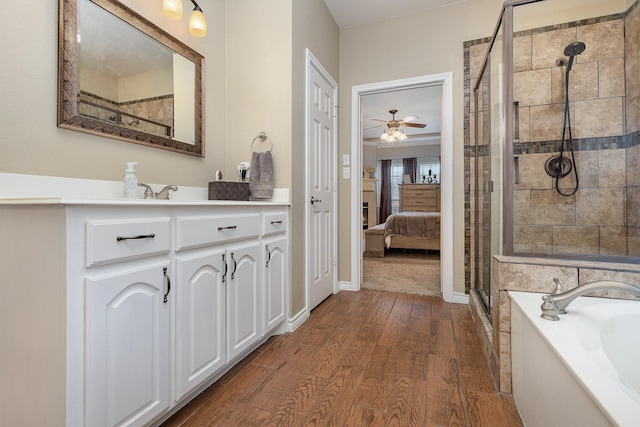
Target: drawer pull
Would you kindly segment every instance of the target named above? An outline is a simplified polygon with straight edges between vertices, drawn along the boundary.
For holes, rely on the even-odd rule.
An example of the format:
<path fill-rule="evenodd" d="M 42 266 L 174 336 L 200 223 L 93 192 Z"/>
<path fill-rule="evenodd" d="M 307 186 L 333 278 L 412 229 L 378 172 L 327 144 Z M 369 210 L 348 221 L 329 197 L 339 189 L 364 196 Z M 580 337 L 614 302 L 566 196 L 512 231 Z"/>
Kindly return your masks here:
<path fill-rule="evenodd" d="M 129 240 L 142 239 L 153 238 L 155 237 L 155 233 L 151 233 L 146 235 L 128 236 L 117 236 L 116 239 L 118 241 Z"/>
<path fill-rule="evenodd" d="M 279 221 L 271 221 L 271 223 L 272 225 L 277 224 L 281 224 L 284 222 L 281 220 L 277 220 Z"/>
<path fill-rule="evenodd" d="M 237 226 L 235 225 L 231 226 L 223 227 L 217 227 L 218 231 L 222 231 L 228 229 L 237 229 Z"/>

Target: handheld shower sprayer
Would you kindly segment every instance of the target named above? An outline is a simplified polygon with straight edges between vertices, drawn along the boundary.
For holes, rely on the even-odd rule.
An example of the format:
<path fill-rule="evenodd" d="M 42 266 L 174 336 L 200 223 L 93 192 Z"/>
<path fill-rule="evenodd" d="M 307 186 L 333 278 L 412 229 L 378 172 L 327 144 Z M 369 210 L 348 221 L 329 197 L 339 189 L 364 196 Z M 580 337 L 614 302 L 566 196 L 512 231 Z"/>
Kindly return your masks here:
<path fill-rule="evenodd" d="M 563 59 L 556 60 L 556 64 L 560 66 L 566 65 L 565 80 L 565 101 L 563 129 L 559 155 L 549 158 L 545 164 L 545 170 L 548 175 L 555 179 L 555 187 L 558 193 L 563 196 L 572 196 L 577 192 L 579 184 L 579 179 L 576 165 L 572 134 L 569 98 L 569 74 L 572 67 L 575 56 L 581 54 L 585 51 L 586 47 L 585 43 L 577 41 L 568 45 L 564 50 L 564 55 L 570 57 L 566 63 Z M 569 174 L 572 170 L 575 178 L 575 186 L 568 194 L 562 191 L 559 184 L 559 179 Z M 571 159 L 564 155 L 565 147 L 565 142 L 571 154 Z"/>
<path fill-rule="evenodd" d="M 569 57 L 566 70 L 567 74 L 571 69 L 575 56 L 583 53 L 586 48 L 585 43 L 581 42 L 575 42 L 570 44 L 566 47 L 564 51 L 564 55 Z"/>

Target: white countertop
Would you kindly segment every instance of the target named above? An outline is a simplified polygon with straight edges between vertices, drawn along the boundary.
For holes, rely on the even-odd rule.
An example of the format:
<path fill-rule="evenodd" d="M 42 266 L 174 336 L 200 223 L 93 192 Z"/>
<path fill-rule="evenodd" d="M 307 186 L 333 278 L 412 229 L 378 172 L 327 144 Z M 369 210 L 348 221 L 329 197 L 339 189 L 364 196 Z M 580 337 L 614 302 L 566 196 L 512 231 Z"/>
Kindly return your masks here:
<path fill-rule="evenodd" d="M 239 201 L 217 200 L 171 200 L 111 198 L 113 199 L 57 197 L 41 198 L 38 197 L 34 198 L 0 198 L 0 205 L 94 205 L 117 206 L 286 206 L 290 204 L 286 202 L 260 201 Z"/>

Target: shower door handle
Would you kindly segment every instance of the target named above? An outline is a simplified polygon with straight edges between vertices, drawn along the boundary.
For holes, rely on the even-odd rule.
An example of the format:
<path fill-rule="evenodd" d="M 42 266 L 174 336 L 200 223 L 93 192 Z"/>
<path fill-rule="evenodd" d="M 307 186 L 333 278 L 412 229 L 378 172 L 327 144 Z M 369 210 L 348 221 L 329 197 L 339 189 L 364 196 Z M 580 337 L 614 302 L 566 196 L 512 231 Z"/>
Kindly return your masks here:
<path fill-rule="evenodd" d="M 492 193 L 494 185 L 493 186 L 493 181 L 485 181 L 484 184 L 484 192 L 487 193 Z"/>

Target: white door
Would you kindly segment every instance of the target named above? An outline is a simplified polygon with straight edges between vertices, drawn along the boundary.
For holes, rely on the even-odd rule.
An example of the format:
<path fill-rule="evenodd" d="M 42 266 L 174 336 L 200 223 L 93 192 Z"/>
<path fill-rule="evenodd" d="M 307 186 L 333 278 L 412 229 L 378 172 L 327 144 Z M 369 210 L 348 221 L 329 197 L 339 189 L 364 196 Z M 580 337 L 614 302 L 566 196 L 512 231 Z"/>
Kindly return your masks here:
<path fill-rule="evenodd" d="M 260 284 L 259 263 L 261 246 L 259 242 L 253 240 L 230 247 L 226 253 L 226 261 L 227 265 L 225 278 L 227 298 L 227 362 L 231 361 L 260 339 L 259 324 L 259 308 L 258 304 Z"/>
<path fill-rule="evenodd" d="M 335 199 L 335 144 L 337 127 L 336 110 L 337 85 L 310 54 L 309 66 L 307 103 L 308 125 L 307 132 L 309 200 L 308 216 L 309 238 L 307 243 L 309 256 L 308 270 L 309 296 L 309 309 L 312 309 L 334 292 L 335 279 Z"/>
<path fill-rule="evenodd" d="M 169 407 L 170 352 L 170 297 L 168 283 L 163 271 L 163 265 L 152 265 L 141 269 L 104 277 L 86 279 L 86 339 L 85 426 L 139 426 L 146 425 Z M 167 302 L 163 302 L 166 294 L 169 298 Z"/>
<path fill-rule="evenodd" d="M 225 353 L 225 327 L 226 323 L 225 308 L 225 289 L 222 280 L 224 269 L 223 258 L 224 248 L 218 247 L 204 252 L 179 257 L 176 262 L 176 341 L 177 346 L 176 357 L 176 401 L 183 397 L 223 367 L 226 362 Z"/>
<path fill-rule="evenodd" d="M 286 319 L 286 295 L 288 271 L 287 258 L 287 245 L 288 241 L 287 237 L 283 236 L 282 237 L 268 240 L 262 244 L 264 248 L 262 251 L 264 258 L 262 265 L 264 274 L 262 288 L 262 323 L 263 327 L 262 334 L 263 336 L 271 332 L 281 323 Z"/>

